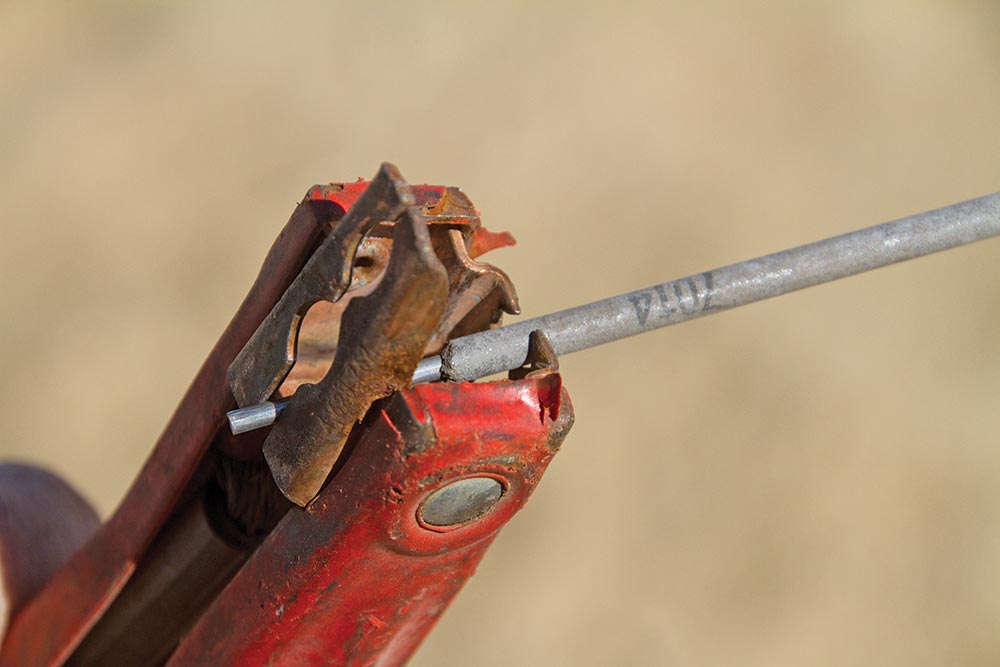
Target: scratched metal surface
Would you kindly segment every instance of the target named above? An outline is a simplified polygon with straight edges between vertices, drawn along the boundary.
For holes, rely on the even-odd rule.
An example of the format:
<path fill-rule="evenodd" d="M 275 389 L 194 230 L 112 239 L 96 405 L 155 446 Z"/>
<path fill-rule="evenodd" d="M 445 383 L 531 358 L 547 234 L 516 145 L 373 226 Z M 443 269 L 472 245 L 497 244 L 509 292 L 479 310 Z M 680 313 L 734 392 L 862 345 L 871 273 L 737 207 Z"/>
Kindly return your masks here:
<path fill-rule="evenodd" d="M 17 2 L 0 4 L 0 303 L 1 455 L 45 463 L 68 478 L 106 514 L 124 491 L 193 374 L 241 299 L 266 249 L 303 190 L 316 181 L 368 176 L 382 159 L 394 160 L 410 180 L 462 184 L 491 226 L 513 230 L 521 245 L 490 256 L 515 279 L 526 318 L 994 191 L 1000 174 L 1000 53 L 992 4 L 949 0 L 800 3 L 789 0 L 753 6 L 735 1 L 583 6 L 579 2 L 476 7 L 445 3 L 381 15 L 371 3 L 315 4 L 292 15 L 281 8 L 102 4 L 96 8 Z M 1000 388 L 1000 246 L 987 242 L 568 357 L 562 366 L 578 423 L 528 508 L 509 527 L 415 660 L 416 665 L 501 664 L 993 665 L 1000 661 L 1000 425 L 995 417 Z"/>

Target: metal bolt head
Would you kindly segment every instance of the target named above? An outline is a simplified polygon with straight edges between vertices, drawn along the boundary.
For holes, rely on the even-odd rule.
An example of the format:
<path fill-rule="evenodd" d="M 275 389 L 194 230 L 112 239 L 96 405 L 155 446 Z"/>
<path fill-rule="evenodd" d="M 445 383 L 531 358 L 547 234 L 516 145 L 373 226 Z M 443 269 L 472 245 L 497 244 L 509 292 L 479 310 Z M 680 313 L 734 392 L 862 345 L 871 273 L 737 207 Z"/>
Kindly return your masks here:
<path fill-rule="evenodd" d="M 421 520 L 428 525 L 438 527 L 449 527 L 467 523 L 484 515 L 495 506 L 503 494 L 505 488 L 497 479 L 490 477 L 470 477 L 453 482 L 439 489 L 428 497 L 418 511 Z"/>

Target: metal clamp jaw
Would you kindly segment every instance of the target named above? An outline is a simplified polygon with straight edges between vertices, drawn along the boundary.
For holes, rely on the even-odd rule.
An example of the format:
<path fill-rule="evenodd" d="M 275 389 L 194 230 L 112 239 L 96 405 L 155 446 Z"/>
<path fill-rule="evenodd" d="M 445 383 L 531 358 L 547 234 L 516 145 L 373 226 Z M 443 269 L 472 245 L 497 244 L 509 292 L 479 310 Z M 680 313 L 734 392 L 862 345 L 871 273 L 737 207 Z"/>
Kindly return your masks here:
<path fill-rule="evenodd" d="M 409 385 L 420 358 L 438 351 L 449 338 L 498 325 L 503 312 L 518 313 L 517 297 L 508 276 L 495 267 L 472 260 L 473 253 L 514 242 L 510 235 L 492 234 L 482 228 L 473 205 L 459 189 L 429 186 L 411 188 L 393 166 L 385 163 L 371 182 L 312 188 L 309 195 L 349 206 L 230 366 L 227 377 L 238 404 L 244 406 L 291 394 L 281 421 L 269 432 L 262 450 L 279 489 L 289 500 L 303 507 L 316 496 L 340 455 L 351 431 L 375 401 Z"/>

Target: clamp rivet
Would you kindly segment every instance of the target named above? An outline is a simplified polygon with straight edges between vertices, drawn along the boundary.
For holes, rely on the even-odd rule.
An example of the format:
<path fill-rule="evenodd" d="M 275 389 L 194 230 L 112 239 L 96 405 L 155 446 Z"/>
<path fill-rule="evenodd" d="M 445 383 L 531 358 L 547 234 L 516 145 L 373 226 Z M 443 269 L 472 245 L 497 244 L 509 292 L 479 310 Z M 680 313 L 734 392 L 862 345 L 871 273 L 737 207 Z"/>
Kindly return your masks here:
<path fill-rule="evenodd" d="M 428 525 L 438 527 L 449 527 L 463 524 L 483 516 L 497 503 L 503 494 L 505 488 L 497 479 L 490 477 L 472 477 L 455 481 L 439 489 L 429 496 L 419 510 L 420 519 Z"/>

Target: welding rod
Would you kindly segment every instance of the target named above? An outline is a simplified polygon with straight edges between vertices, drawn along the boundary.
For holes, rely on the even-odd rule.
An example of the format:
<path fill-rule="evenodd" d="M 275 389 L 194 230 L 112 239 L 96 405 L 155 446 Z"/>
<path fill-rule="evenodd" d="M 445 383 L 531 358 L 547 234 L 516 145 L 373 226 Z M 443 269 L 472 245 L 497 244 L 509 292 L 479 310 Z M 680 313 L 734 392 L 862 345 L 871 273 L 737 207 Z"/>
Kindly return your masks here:
<path fill-rule="evenodd" d="M 542 329 L 558 356 L 755 302 L 932 253 L 1000 235 L 1000 193 L 997 193 L 672 281 L 502 327 L 450 340 L 440 355 L 421 360 L 413 377 L 413 384 L 442 380 L 469 381 L 523 366 L 527 357 L 529 333 Z M 266 403 L 233 411 L 228 414 L 234 434 L 273 424 L 284 403 Z"/>

